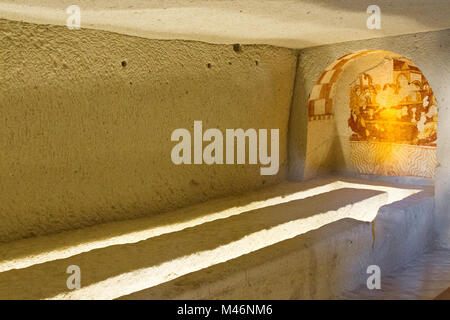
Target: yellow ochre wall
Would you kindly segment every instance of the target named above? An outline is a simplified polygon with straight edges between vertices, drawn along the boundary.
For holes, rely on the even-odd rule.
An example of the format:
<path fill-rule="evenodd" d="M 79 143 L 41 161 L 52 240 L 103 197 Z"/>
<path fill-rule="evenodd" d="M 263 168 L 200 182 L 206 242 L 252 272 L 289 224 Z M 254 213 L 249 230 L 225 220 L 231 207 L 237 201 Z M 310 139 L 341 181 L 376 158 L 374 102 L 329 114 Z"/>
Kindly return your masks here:
<path fill-rule="evenodd" d="M 61 26 L 42 25 L 0 20 L 0 242 L 76 228 L 104 222 L 154 214 L 220 196 L 239 193 L 278 182 L 285 177 L 287 169 L 287 130 L 296 64 L 296 51 L 288 49 L 261 45 L 213 45 L 199 42 L 152 40 L 87 29 L 73 31 Z M 202 120 L 204 129 L 217 128 L 224 132 L 228 128 L 280 129 L 280 170 L 276 176 L 260 176 L 260 165 L 174 165 L 171 160 L 171 150 L 175 143 L 170 140 L 172 130 L 185 127 L 192 132 L 193 120 Z"/>

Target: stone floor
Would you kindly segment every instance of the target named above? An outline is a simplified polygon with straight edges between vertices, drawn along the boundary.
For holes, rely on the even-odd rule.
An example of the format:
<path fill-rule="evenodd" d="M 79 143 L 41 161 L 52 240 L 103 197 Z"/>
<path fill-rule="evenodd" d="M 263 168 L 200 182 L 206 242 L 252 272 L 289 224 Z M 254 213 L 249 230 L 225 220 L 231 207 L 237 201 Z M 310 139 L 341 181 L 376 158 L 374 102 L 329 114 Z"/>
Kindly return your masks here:
<path fill-rule="evenodd" d="M 382 273 L 381 290 L 368 290 L 365 286 L 356 290 L 347 294 L 342 298 L 349 299 L 434 299 L 439 296 L 439 299 L 450 299 L 450 294 L 447 289 L 450 287 L 450 249 L 436 249 L 423 255 L 400 270 L 391 274 L 383 276 Z"/>

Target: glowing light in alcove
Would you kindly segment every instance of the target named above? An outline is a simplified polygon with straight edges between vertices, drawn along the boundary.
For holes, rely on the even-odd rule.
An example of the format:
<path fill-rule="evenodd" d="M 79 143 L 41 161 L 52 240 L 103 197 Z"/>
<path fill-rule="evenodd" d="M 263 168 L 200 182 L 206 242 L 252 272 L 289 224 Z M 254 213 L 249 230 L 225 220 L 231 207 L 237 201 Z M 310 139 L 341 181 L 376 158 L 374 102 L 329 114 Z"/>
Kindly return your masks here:
<path fill-rule="evenodd" d="M 437 135 L 437 107 L 433 93 L 427 81 L 418 68 L 409 61 L 405 61 L 398 59 L 393 59 L 390 64 L 385 64 L 368 72 L 361 74 L 356 84 L 350 88 L 350 114 L 349 125 L 354 133 L 351 137 L 351 141 L 371 141 L 401 143 L 415 145 L 434 145 Z"/>
<path fill-rule="evenodd" d="M 432 177 L 437 164 L 436 155 L 437 125 L 438 110 L 435 97 L 427 80 L 417 67 L 409 60 L 405 58 L 391 58 L 359 75 L 350 88 L 350 115 L 348 124 L 352 131 L 350 138 L 350 160 L 354 168 L 361 173 L 386 175 Z"/>

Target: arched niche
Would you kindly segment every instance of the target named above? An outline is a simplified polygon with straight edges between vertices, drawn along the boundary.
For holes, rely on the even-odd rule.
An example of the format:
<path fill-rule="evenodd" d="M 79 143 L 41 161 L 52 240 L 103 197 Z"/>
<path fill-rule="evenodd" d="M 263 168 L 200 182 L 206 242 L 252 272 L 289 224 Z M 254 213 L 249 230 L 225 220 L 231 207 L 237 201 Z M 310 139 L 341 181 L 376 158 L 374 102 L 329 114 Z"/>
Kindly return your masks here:
<path fill-rule="evenodd" d="M 345 55 L 335 61 L 325 69 L 312 89 L 308 103 L 308 126 L 305 168 L 305 177 L 309 178 L 325 172 L 334 171 L 348 173 L 421 177 L 432 178 L 437 165 L 436 152 L 437 126 L 437 103 L 428 81 L 413 61 L 399 54 L 382 50 L 363 50 Z"/>

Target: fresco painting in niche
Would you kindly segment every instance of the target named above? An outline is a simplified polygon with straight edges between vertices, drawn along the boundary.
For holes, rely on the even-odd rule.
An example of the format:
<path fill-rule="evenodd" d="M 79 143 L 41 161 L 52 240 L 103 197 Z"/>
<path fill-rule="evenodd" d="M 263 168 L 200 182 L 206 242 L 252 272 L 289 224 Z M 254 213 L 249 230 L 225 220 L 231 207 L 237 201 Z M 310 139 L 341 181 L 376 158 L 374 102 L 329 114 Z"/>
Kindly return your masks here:
<path fill-rule="evenodd" d="M 438 111 L 436 101 L 429 83 L 420 71 L 409 59 L 388 59 L 376 67 L 360 75 L 350 86 L 350 115 L 348 124 L 352 132 L 350 139 L 350 156 L 352 164 L 360 173 L 402 176 L 432 177 L 437 164 L 436 155 L 437 123 Z"/>

